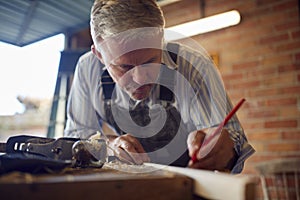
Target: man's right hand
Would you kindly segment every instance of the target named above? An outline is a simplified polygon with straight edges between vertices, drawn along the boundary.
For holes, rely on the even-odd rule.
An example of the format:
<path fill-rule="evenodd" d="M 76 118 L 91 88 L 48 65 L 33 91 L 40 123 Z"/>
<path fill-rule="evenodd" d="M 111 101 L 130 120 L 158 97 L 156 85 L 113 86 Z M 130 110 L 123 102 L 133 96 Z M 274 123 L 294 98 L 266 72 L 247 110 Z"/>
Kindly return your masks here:
<path fill-rule="evenodd" d="M 113 149 L 115 156 L 116 156 L 122 160 L 132 162 L 136 164 L 144 164 L 142 163 L 147 162 L 151 161 L 144 149 L 140 143 L 136 138 L 129 134 L 124 134 L 126 135 L 116 136 L 109 136 L 109 141 L 108 145 Z"/>

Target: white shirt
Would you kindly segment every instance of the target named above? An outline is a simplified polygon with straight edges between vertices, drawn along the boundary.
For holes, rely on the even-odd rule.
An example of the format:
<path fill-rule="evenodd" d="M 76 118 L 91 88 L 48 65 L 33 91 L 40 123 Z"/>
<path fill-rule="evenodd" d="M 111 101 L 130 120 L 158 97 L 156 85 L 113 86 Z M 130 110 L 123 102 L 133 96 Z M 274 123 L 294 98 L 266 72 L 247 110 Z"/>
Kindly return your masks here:
<path fill-rule="evenodd" d="M 168 52 L 163 51 L 162 61 L 166 66 L 174 71 L 174 82 L 169 84 L 176 99 L 174 105 L 180 113 L 180 114 L 188 133 L 205 128 L 217 126 L 224 118 L 227 113 L 231 110 L 232 106 L 227 94 L 226 93 L 220 76 L 215 66 L 207 56 L 200 52 L 191 49 L 185 46 L 180 46 L 179 49 L 176 64 L 172 60 Z M 87 138 L 96 132 L 96 130 L 101 130 L 98 119 L 106 121 L 104 106 L 103 93 L 101 82 L 101 75 L 103 72 L 103 65 L 90 51 L 79 59 L 75 72 L 68 103 L 68 117 L 65 132 L 65 136 Z M 254 153 L 254 149 L 248 144 L 245 134 L 236 116 L 234 116 L 226 126 L 235 144 L 235 149 L 239 158 L 231 173 L 237 173 L 242 170 L 245 159 Z M 116 85 L 115 90 L 116 98 L 112 101 L 121 107 L 126 108 L 129 106 L 128 95 Z M 154 88 L 147 102 L 150 107 L 158 106 L 159 87 Z M 159 124 L 163 119 L 163 112 L 158 112 L 155 116 L 150 116 Z M 115 117 L 121 119 L 119 123 L 124 122 L 125 125 L 132 121 L 128 114 L 127 118 L 123 116 Z"/>

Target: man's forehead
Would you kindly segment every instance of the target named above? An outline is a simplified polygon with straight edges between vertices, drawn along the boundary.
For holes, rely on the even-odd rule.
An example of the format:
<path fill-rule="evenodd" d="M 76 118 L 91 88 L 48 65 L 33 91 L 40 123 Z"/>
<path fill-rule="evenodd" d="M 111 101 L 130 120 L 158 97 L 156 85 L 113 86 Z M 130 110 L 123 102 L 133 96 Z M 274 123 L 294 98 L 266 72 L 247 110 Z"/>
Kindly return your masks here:
<path fill-rule="evenodd" d="M 117 50 L 118 49 L 119 51 L 122 50 L 122 54 L 126 54 L 126 53 L 141 49 L 147 49 L 151 48 L 158 49 L 162 48 L 162 37 L 158 36 L 154 36 L 156 37 L 146 38 L 122 38 L 118 37 L 110 38 L 105 39 L 97 45 L 100 47 L 100 51 L 109 51 L 113 52 Z"/>

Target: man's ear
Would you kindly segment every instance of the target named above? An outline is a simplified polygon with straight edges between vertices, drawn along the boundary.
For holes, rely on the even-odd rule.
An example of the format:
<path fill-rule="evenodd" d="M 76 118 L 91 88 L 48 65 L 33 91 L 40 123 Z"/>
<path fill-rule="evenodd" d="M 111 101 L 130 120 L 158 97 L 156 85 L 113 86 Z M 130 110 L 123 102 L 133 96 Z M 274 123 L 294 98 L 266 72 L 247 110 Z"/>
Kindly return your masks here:
<path fill-rule="evenodd" d="M 103 65 L 104 63 L 101 53 L 96 49 L 94 44 L 91 45 L 91 50 L 94 55 L 102 62 Z"/>

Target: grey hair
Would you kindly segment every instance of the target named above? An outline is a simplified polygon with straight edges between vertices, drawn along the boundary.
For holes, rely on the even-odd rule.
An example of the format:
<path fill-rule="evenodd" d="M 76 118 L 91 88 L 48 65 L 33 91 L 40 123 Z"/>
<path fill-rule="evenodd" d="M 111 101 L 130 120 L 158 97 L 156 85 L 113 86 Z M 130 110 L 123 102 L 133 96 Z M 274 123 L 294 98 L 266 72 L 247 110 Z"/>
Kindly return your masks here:
<path fill-rule="evenodd" d="M 95 0 L 91 10 L 91 17 L 90 21 L 91 29 L 91 33 L 94 43 L 99 37 L 103 39 L 125 31 L 131 29 L 147 27 L 152 27 L 163 28 L 165 24 L 164 18 L 161 10 L 159 6 L 157 5 L 155 0 Z"/>

